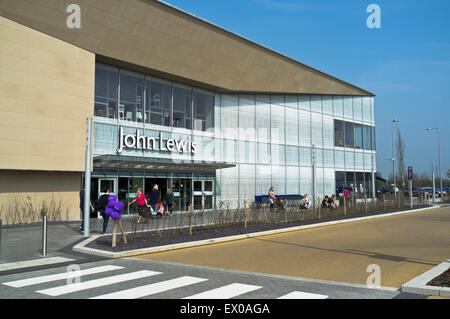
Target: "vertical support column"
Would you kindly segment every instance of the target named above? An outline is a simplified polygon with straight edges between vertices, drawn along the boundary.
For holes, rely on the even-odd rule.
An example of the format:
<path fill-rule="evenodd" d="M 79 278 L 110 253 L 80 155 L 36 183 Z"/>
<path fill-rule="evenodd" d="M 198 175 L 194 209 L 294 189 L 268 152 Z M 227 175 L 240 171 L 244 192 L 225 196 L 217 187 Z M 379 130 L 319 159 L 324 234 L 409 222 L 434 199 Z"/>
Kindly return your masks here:
<path fill-rule="evenodd" d="M 92 119 L 88 117 L 87 122 L 87 141 L 85 157 L 85 185 L 84 190 L 85 188 L 84 199 L 84 235 L 89 237 L 90 233 L 90 205 L 91 183 L 91 139 Z"/>
<path fill-rule="evenodd" d="M 313 205 L 313 209 L 314 211 L 316 207 L 315 205 L 316 187 L 316 173 L 315 169 L 316 163 L 315 150 L 315 146 L 313 143 L 312 148 L 312 191 L 312 196 L 311 196 Z"/>
<path fill-rule="evenodd" d="M 408 188 L 409 189 L 410 205 L 411 209 L 413 206 L 413 200 L 412 185 L 412 181 L 410 178 Z"/>

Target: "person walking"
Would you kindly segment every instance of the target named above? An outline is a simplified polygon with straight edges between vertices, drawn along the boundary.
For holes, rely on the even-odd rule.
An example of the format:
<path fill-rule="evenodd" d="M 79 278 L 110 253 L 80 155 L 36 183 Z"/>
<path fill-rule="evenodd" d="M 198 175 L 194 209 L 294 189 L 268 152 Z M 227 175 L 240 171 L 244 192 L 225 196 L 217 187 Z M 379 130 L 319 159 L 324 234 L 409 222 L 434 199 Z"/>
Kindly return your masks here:
<path fill-rule="evenodd" d="M 135 202 L 137 202 L 138 206 L 138 212 L 139 216 L 137 222 L 137 224 L 139 224 L 142 217 L 144 217 L 144 223 L 148 223 L 148 213 L 146 209 L 148 205 L 146 198 L 142 191 L 142 188 L 139 187 L 137 190 L 138 194 L 138 196 L 132 201 L 128 204 L 129 206 Z"/>
<path fill-rule="evenodd" d="M 274 194 L 274 188 L 273 186 L 269 189 L 268 194 L 269 198 L 270 210 L 273 211 L 274 209 L 274 205 L 277 200 L 276 196 Z"/>
<path fill-rule="evenodd" d="M 166 207 L 166 211 L 169 212 L 170 215 L 172 215 L 173 205 L 173 199 L 174 197 L 172 192 L 170 188 L 168 188 L 167 191 L 167 193 L 164 199 L 164 204 Z"/>
<path fill-rule="evenodd" d="M 80 227 L 80 231 L 83 232 L 84 232 L 84 216 L 85 218 L 84 211 L 84 202 L 85 192 L 84 188 L 82 189 L 81 189 L 79 193 L 80 203 L 80 209 L 82 217 L 82 222 Z M 94 212 L 95 210 L 93 206 L 91 201 L 89 201 L 90 206 L 91 210 L 91 212 Z"/>
<path fill-rule="evenodd" d="M 160 196 L 160 192 L 157 184 L 155 184 L 150 194 L 150 206 L 152 207 L 153 211 L 153 216 L 157 216 L 158 208 L 158 201 Z"/>
<path fill-rule="evenodd" d="M 349 190 L 347 189 L 349 188 L 345 188 L 344 191 L 344 195 L 346 202 L 346 203 L 347 208 L 350 208 L 351 202 L 350 203 L 351 198 L 351 194 Z"/>
<path fill-rule="evenodd" d="M 106 215 L 105 212 L 106 206 L 107 206 L 109 202 L 108 197 L 109 199 L 109 188 L 105 188 L 107 189 L 104 189 L 104 194 L 102 194 L 99 198 L 97 203 L 96 208 L 100 213 L 102 217 L 104 220 L 103 225 L 103 229 L 102 234 L 105 234 L 106 232 L 107 227 L 109 219 L 110 216 Z"/>

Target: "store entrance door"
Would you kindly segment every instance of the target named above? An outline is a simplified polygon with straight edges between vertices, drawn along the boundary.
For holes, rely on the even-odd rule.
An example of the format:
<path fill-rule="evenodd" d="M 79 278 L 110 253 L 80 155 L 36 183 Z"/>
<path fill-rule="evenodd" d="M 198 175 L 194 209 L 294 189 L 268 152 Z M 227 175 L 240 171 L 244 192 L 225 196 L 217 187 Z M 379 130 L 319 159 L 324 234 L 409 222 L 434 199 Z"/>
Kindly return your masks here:
<path fill-rule="evenodd" d="M 172 191 L 174 195 L 174 201 L 176 204 L 173 211 L 188 211 L 189 207 L 192 202 L 192 179 L 188 178 L 183 178 L 179 179 L 172 179 Z"/>
<path fill-rule="evenodd" d="M 213 205 L 213 181 L 203 180 L 198 180 L 193 182 L 194 184 L 194 210 L 212 209 Z"/>

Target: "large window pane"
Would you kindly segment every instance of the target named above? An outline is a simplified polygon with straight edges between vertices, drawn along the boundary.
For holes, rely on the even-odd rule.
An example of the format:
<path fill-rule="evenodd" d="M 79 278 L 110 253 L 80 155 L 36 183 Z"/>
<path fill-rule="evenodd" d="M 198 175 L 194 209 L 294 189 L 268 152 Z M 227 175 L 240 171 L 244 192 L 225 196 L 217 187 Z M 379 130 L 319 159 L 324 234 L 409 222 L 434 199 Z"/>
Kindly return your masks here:
<path fill-rule="evenodd" d="M 312 164 L 312 157 L 311 148 L 305 147 L 301 147 L 299 148 L 300 164 L 302 166 L 311 166 Z"/>
<path fill-rule="evenodd" d="M 299 164 L 299 152 L 298 147 L 294 146 L 286 146 L 286 165 L 293 165 L 298 166 Z"/>
<path fill-rule="evenodd" d="M 286 115 L 286 144 L 293 145 L 298 145 L 298 127 L 299 123 L 298 118 L 298 108 L 293 109 L 295 108 L 286 107 L 285 109 Z"/>
<path fill-rule="evenodd" d="M 362 125 L 360 124 L 356 124 L 355 122 L 354 127 L 354 147 L 357 149 L 363 149 L 363 136 Z"/>
<path fill-rule="evenodd" d="M 121 71 L 120 74 L 120 95 L 119 114 L 119 118 L 122 120 L 142 122 L 144 121 L 143 106 L 143 89 L 144 83 L 143 76 L 136 75 L 127 72 Z"/>
<path fill-rule="evenodd" d="M 274 143 L 284 144 L 285 142 L 285 136 L 284 132 L 285 126 L 285 121 L 284 106 L 280 106 L 276 104 L 271 104 L 271 142 Z"/>
<path fill-rule="evenodd" d="M 255 117 L 257 133 L 257 142 L 270 142 L 270 102 L 263 96 L 256 96 Z"/>
<path fill-rule="evenodd" d="M 363 133 L 364 149 L 367 150 L 371 150 L 372 148 L 372 142 L 371 131 L 371 127 L 369 126 L 364 125 L 363 128 Z"/>
<path fill-rule="evenodd" d="M 311 111 L 318 112 L 318 113 L 322 113 L 322 101 L 321 96 L 311 96 Z"/>
<path fill-rule="evenodd" d="M 106 67 L 100 65 L 96 65 L 95 76 L 95 103 L 94 112 L 95 116 L 98 116 L 110 118 L 117 118 L 117 103 L 118 81 L 118 70 Z"/>
<path fill-rule="evenodd" d="M 310 111 L 311 109 L 311 107 L 310 96 L 306 95 L 299 95 L 298 98 L 298 102 L 299 108 L 305 110 Z"/>
<path fill-rule="evenodd" d="M 255 141 L 256 137 L 255 122 L 255 102 L 253 96 L 239 96 L 239 140 Z"/>
<path fill-rule="evenodd" d="M 343 114 L 343 100 L 342 96 L 333 96 L 333 111 L 335 116 L 341 117 L 345 116 Z"/>
<path fill-rule="evenodd" d="M 354 148 L 354 134 L 353 123 L 349 122 L 345 122 L 345 131 L 344 135 L 345 139 L 345 147 L 350 148 Z"/>
<path fill-rule="evenodd" d="M 328 114 L 332 115 L 333 113 L 333 101 L 331 96 L 322 96 L 322 102 L 323 112 L 324 114 Z"/>
<path fill-rule="evenodd" d="M 375 127 L 371 127 L 372 144 L 372 150 L 376 150 L 376 144 L 375 131 Z"/>
<path fill-rule="evenodd" d="M 311 127 L 312 137 L 312 144 L 313 144 L 317 147 L 322 147 L 323 143 L 322 120 L 322 114 L 312 113 L 311 114 L 311 123 L 312 129 Z"/>
<path fill-rule="evenodd" d="M 145 122 L 148 123 L 158 125 L 171 126 L 171 120 L 172 116 L 171 111 L 171 84 L 158 81 L 153 79 L 147 78 L 145 84 L 146 93 L 145 114 Z"/>
<path fill-rule="evenodd" d="M 239 134 L 238 126 L 239 128 L 239 106 L 238 97 L 233 95 L 222 95 L 221 100 L 221 107 L 220 111 L 221 121 L 221 132 L 222 136 L 232 139 L 238 139 Z"/>
<path fill-rule="evenodd" d="M 344 147 L 344 122 L 339 120 L 334 120 L 334 134 L 335 146 L 342 147 Z"/>
<path fill-rule="evenodd" d="M 300 110 L 299 111 L 299 145 L 306 146 L 311 146 L 311 113 L 306 111 Z"/>
<path fill-rule="evenodd" d="M 333 117 L 331 116 L 323 115 L 323 146 L 326 148 L 332 148 L 334 144 L 334 140 L 333 135 L 334 135 L 333 124 Z"/>
<path fill-rule="evenodd" d="M 173 126 L 183 128 L 190 129 L 192 128 L 191 121 L 191 89 L 181 87 L 174 85 L 173 88 Z"/>
<path fill-rule="evenodd" d="M 348 119 L 353 120 L 353 101 L 352 97 L 344 97 L 344 117 Z"/>
<path fill-rule="evenodd" d="M 354 120 L 361 121 L 362 121 L 362 101 L 361 97 L 354 97 L 353 100 L 354 119 Z"/>
<path fill-rule="evenodd" d="M 214 128 L 214 95 L 198 91 L 194 91 L 194 129 L 200 131 L 206 131 Z"/>

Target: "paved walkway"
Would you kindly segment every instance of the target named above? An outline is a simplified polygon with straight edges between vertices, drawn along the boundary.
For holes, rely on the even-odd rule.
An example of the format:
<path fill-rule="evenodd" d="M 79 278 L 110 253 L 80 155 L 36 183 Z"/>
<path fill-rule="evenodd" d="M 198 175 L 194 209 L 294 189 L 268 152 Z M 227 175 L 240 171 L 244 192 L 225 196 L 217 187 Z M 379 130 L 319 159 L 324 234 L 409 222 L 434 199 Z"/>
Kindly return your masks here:
<path fill-rule="evenodd" d="M 380 265 L 382 286 L 399 288 L 404 283 L 446 260 L 450 258 L 450 208 L 446 207 L 402 215 L 349 223 L 242 240 L 238 241 L 147 255 L 141 258 L 221 268 L 327 280 L 361 284 L 366 284 L 368 276 L 367 267 L 372 264 Z"/>

